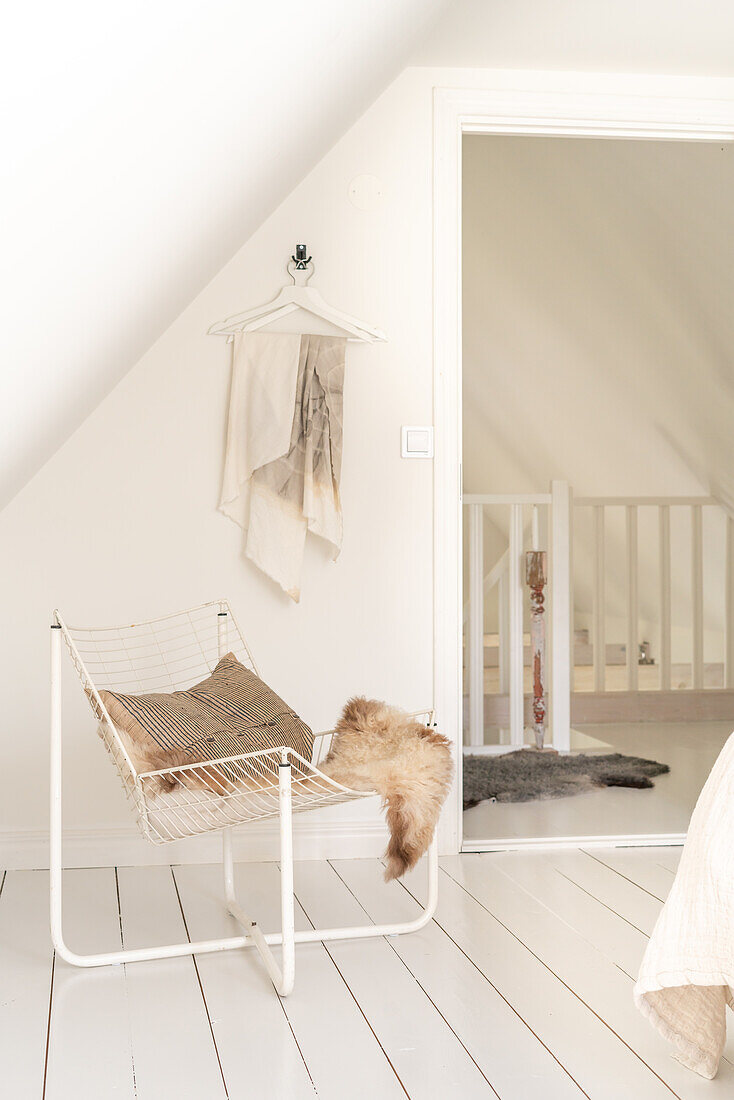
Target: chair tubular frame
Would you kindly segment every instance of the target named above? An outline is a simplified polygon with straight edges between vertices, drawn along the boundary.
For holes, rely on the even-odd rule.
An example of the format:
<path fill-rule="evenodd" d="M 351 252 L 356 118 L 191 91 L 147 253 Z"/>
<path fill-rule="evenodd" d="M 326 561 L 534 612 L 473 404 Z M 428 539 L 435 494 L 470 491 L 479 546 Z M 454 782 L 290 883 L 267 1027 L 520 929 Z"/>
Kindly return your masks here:
<path fill-rule="evenodd" d="M 235 888 L 232 838 L 233 826 L 221 830 L 223 839 L 222 862 L 225 907 L 242 929 L 242 935 L 224 938 L 91 954 L 79 954 L 71 950 L 64 941 L 62 894 L 63 854 L 62 777 L 62 701 L 61 672 L 63 623 L 57 613 L 51 626 L 50 777 L 50 923 L 53 946 L 60 957 L 75 967 L 96 967 L 255 947 L 278 994 L 283 998 L 293 990 L 295 976 L 295 945 L 301 943 L 373 938 L 404 934 L 420 930 L 433 918 L 437 907 L 439 870 L 437 840 L 435 834 L 428 852 L 428 898 L 419 915 L 412 921 L 378 925 L 374 924 L 295 931 L 293 872 L 293 815 L 291 750 L 283 746 L 278 771 L 278 799 L 280 839 L 280 896 L 281 930 L 265 933 L 240 905 Z M 281 945 L 280 964 L 271 949 Z M 220 606 L 229 608 L 223 600 Z"/>

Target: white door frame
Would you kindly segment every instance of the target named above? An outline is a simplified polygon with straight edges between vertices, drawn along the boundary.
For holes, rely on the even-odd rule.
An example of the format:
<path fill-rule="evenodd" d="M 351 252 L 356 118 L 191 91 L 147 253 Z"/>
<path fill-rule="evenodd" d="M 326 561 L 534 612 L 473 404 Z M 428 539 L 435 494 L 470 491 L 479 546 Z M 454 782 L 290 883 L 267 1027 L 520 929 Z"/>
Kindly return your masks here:
<path fill-rule="evenodd" d="M 496 86 L 479 89 L 434 88 L 433 241 L 434 339 L 434 700 L 441 727 L 453 737 L 457 767 L 456 783 L 443 813 L 440 838 L 441 852 L 459 852 L 462 845 L 461 766 L 462 758 L 461 611 L 462 603 L 461 438 L 461 351 L 462 329 L 461 294 L 461 146 L 464 133 L 555 135 L 680 140 L 734 140 L 734 78 L 600 76 L 587 74 L 496 73 Z M 636 839 L 650 843 L 650 837 L 604 837 L 606 843 Z"/>

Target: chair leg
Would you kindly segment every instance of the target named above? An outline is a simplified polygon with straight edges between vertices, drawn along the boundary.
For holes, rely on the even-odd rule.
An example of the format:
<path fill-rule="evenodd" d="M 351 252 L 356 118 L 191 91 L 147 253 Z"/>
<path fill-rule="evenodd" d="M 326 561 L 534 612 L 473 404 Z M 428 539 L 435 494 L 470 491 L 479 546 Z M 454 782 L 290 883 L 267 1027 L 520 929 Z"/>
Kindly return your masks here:
<path fill-rule="evenodd" d="M 281 928 L 283 940 L 282 945 L 282 981 L 281 996 L 285 996 L 292 991 L 295 977 L 295 943 L 292 816 L 291 781 L 291 766 L 287 759 L 280 763 L 279 772 L 281 884 Z"/>
<path fill-rule="evenodd" d="M 61 629 L 59 625 L 51 624 L 51 694 L 50 731 L 50 840 L 49 863 L 50 901 L 50 921 L 52 941 L 57 951 L 66 958 L 62 932 L 62 846 L 61 731 Z"/>
<path fill-rule="evenodd" d="M 224 830 L 222 834 L 223 848 L 223 875 L 225 899 L 228 904 L 237 902 L 234 879 L 234 866 L 233 859 L 232 838 L 233 828 L 231 827 Z"/>
<path fill-rule="evenodd" d="M 291 779 L 291 766 L 285 754 L 279 769 L 280 848 L 281 862 L 281 933 L 264 935 L 257 924 L 247 915 L 239 904 L 235 896 L 231 836 L 231 830 L 224 831 L 223 856 L 225 892 L 228 910 L 247 933 L 248 937 L 257 949 L 276 990 L 281 997 L 287 996 L 293 989 L 295 973 L 295 947 L 294 912 Z M 270 947 L 271 943 L 280 943 L 282 947 L 282 958 L 279 966 Z"/>
<path fill-rule="evenodd" d="M 295 931 L 293 937 L 293 944 L 356 939 L 363 939 L 405 934 L 419 930 L 428 924 L 436 912 L 438 896 L 439 871 L 437 839 L 435 835 L 427 852 L 428 870 L 428 885 L 426 902 L 417 917 L 410 921 L 379 925 L 375 924 Z M 281 910 L 284 930 L 288 929 L 288 917 L 283 915 L 285 909 L 293 906 L 292 875 L 292 842 L 289 850 L 281 849 Z M 257 926 L 244 913 L 233 895 L 227 906 L 230 912 L 246 928 Z M 266 933 L 262 938 L 267 945 L 284 944 L 283 932 Z M 227 871 L 227 862 L 231 860 L 231 842 L 225 839 L 225 883 L 233 881 L 232 873 Z"/>

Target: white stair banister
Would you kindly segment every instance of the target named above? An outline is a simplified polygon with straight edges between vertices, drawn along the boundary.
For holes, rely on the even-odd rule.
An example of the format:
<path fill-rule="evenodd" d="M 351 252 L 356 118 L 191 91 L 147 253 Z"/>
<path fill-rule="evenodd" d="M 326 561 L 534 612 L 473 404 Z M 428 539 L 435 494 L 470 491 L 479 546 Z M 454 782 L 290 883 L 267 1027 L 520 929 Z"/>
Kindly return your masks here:
<path fill-rule="evenodd" d="M 484 575 L 483 552 L 483 505 L 474 503 L 469 506 L 469 610 L 468 633 L 469 695 L 469 740 L 472 747 L 484 744 Z"/>
<path fill-rule="evenodd" d="M 594 686 L 595 692 L 604 692 L 606 683 L 605 673 L 606 667 L 606 630 L 605 617 L 606 607 L 605 584 L 605 505 L 594 505 L 594 537 L 595 553 L 593 619 L 593 652 Z"/>
<path fill-rule="evenodd" d="M 671 552 L 670 529 L 670 505 L 664 504 L 659 506 L 659 511 L 660 597 L 660 690 L 671 690 Z"/>
<path fill-rule="evenodd" d="M 691 582 L 692 590 L 692 685 L 694 690 L 701 690 L 704 685 L 703 632 L 703 551 L 702 528 L 702 505 L 692 505 L 691 510 L 691 551 L 692 573 Z"/>
<path fill-rule="evenodd" d="M 570 749 L 570 678 L 572 633 L 571 624 L 571 575 L 570 571 L 571 547 L 572 492 L 568 482 L 554 479 L 551 483 L 551 654 L 552 662 L 551 685 L 551 707 L 552 743 L 555 750 L 566 751 Z"/>
<path fill-rule="evenodd" d="M 627 687 L 630 692 L 638 690 L 639 645 L 638 632 L 638 510 L 636 505 L 628 505 L 626 509 L 627 559 L 627 636 L 626 649 Z"/>
<path fill-rule="evenodd" d="M 498 655 L 499 677 L 499 689 L 502 694 L 509 694 L 509 670 L 510 664 L 509 631 L 508 572 L 504 570 L 499 578 L 498 587 L 498 629 L 499 651 Z M 509 552 L 506 558 L 509 562 Z"/>
<path fill-rule="evenodd" d="M 483 586 L 485 599 L 490 591 L 501 582 L 508 569 L 509 559 L 509 547 L 502 555 L 484 578 Z M 468 621 L 470 604 L 468 599 L 463 606 L 463 618 L 462 620 L 465 625 Z"/>
<path fill-rule="evenodd" d="M 505 744 L 506 732 L 513 747 L 523 746 L 525 739 L 524 664 L 525 546 L 526 538 L 538 549 L 542 538 L 542 508 L 546 509 L 545 528 L 551 520 L 551 553 L 556 573 L 551 575 L 551 600 L 558 586 L 559 602 L 551 611 L 551 655 L 558 654 L 551 680 L 551 713 L 554 724 L 554 745 L 567 750 L 570 742 L 571 589 L 570 562 L 571 493 L 567 482 L 552 482 L 551 493 L 465 494 L 462 501 L 469 510 L 468 555 L 469 598 L 464 609 L 467 631 L 469 746 L 484 744 L 484 597 L 491 588 L 498 585 L 499 619 L 499 690 L 509 701 L 509 732 L 500 728 L 500 744 Z M 482 509 L 487 506 L 503 506 L 509 510 L 509 547 L 487 575 L 482 575 Z M 527 533 L 523 524 L 525 506 L 533 510 Z M 550 517 L 557 509 L 558 519 Z"/>
<path fill-rule="evenodd" d="M 511 504 L 508 584 L 509 588 L 510 709 L 510 740 L 512 745 L 520 747 L 524 742 L 524 680 L 523 585 L 523 509 L 521 504 Z"/>
<path fill-rule="evenodd" d="M 499 576 L 498 585 L 498 658 L 499 690 L 502 695 L 509 695 L 510 685 L 509 611 L 508 571 L 509 559 L 509 547 L 501 559 L 505 564 L 505 568 Z M 499 730 L 499 744 L 504 744 L 508 741 L 509 732 L 506 727 Z"/>
<path fill-rule="evenodd" d="M 727 515 L 726 520 L 725 575 L 725 677 L 724 682 L 725 688 L 734 688 L 734 521 L 731 516 Z"/>

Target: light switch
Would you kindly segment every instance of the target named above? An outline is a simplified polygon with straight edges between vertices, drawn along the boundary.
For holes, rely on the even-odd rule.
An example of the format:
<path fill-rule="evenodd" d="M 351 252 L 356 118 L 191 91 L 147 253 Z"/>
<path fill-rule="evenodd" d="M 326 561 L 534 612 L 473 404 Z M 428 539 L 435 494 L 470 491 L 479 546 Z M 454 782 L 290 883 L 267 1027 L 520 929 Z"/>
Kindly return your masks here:
<path fill-rule="evenodd" d="M 434 453 L 433 432 L 433 426 L 403 426 L 401 433 L 401 455 L 405 458 L 433 458 Z"/>

